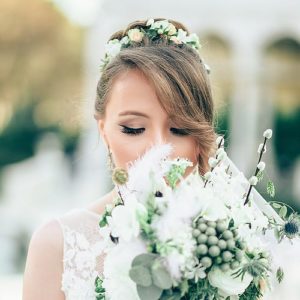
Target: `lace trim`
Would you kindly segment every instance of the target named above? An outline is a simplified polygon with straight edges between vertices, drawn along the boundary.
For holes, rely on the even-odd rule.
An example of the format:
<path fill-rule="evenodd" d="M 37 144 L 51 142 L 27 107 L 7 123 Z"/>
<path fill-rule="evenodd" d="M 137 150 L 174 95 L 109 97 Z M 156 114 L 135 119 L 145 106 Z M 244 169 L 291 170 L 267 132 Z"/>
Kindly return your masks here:
<path fill-rule="evenodd" d="M 78 230 L 74 230 L 59 220 L 59 222 L 62 228 L 64 239 L 64 254 L 63 261 L 64 271 L 62 277 L 62 283 L 61 290 L 65 293 L 66 299 L 75 300 L 84 300 L 95 299 L 94 283 L 97 276 L 102 273 L 103 265 L 103 258 L 101 254 L 101 242 L 99 234 L 97 234 L 97 227 L 91 228 L 87 227 L 86 224 L 80 224 Z"/>

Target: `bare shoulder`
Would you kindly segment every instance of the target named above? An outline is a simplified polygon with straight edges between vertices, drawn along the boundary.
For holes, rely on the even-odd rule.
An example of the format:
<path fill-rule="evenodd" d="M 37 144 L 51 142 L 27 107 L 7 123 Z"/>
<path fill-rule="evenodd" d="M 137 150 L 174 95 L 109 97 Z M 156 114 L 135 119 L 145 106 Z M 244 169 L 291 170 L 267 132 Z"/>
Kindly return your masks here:
<path fill-rule="evenodd" d="M 30 300 L 39 299 L 65 299 L 61 289 L 61 281 L 63 270 L 63 234 L 60 225 L 56 219 L 52 219 L 40 226 L 33 234 L 29 246 L 24 276 L 23 300 L 32 299 Z"/>
<path fill-rule="evenodd" d="M 91 203 L 88 207 L 88 209 L 98 214 L 103 214 L 106 205 L 113 202 L 113 197 L 115 196 L 115 192 L 113 189 L 112 191 L 106 194 L 99 199 Z"/>

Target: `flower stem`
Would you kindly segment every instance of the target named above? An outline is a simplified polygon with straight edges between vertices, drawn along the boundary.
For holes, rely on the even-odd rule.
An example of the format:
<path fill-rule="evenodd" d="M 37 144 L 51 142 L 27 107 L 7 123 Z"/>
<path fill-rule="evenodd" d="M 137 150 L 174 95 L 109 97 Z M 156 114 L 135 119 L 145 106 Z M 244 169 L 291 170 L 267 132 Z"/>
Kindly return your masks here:
<path fill-rule="evenodd" d="M 267 138 L 265 136 L 263 146 L 260 152 L 260 153 L 257 165 L 259 164 L 262 158 L 263 153 L 266 145 Z M 253 185 L 250 185 L 249 189 L 248 190 L 246 198 L 244 204 L 245 205 L 249 202 L 250 198 L 249 198 Z M 254 176 L 258 176 L 257 175 L 259 171 L 259 169 L 257 166 L 255 172 Z"/>

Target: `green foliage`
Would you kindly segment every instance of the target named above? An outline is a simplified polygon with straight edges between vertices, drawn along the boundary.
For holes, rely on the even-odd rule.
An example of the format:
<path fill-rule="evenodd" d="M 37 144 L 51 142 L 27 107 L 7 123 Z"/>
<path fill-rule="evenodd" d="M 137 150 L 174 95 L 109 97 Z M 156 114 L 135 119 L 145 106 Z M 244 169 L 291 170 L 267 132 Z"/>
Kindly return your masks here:
<path fill-rule="evenodd" d="M 164 266 L 162 260 L 161 256 L 151 253 L 143 253 L 143 254 L 136 256 L 133 261 L 129 274 L 130 278 L 137 284 L 137 288 L 138 294 L 141 299 L 150 300 L 154 300 L 159 299 L 162 294 L 163 290 L 171 289 L 172 285 L 172 279 L 170 275 Z"/>
<path fill-rule="evenodd" d="M 268 273 L 270 270 L 268 264 L 269 266 L 269 261 L 266 259 L 262 257 L 255 255 L 251 253 L 246 253 L 249 258 L 247 262 L 245 263 L 235 272 L 233 274 L 235 278 L 239 277 L 243 280 L 244 277 L 246 273 L 250 274 L 253 277 L 258 280 L 267 277 Z"/>
<path fill-rule="evenodd" d="M 258 182 L 262 181 L 264 176 L 263 170 L 262 172 L 261 170 L 257 173 L 256 177 L 258 178 Z"/>
<path fill-rule="evenodd" d="M 253 280 L 245 291 L 240 297 L 239 300 L 257 300 L 261 298 L 262 296 L 262 294 L 258 285 L 259 284 L 254 283 L 254 281 Z"/>
<path fill-rule="evenodd" d="M 64 131 L 58 126 L 38 127 L 34 121 L 34 116 L 35 104 L 30 104 L 32 105 L 23 106 L 18 109 L 3 132 L 0 135 L 0 168 L 12 163 L 16 163 L 33 156 L 35 151 L 35 145 L 41 136 L 46 133 L 55 133 L 63 145 L 63 149 L 67 155 L 72 155 L 76 149 L 79 138 L 79 133 L 70 134 Z"/>
<path fill-rule="evenodd" d="M 297 109 L 293 110 L 293 112 L 287 115 L 282 113 L 278 111 L 275 116 L 275 121 L 274 134 L 275 132 L 274 141 L 274 147 L 279 167 L 283 171 L 287 171 L 292 167 L 299 156 L 300 152 L 300 139 L 298 138 L 299 134 L 300 122 L 300 107 Z"/>
<path fill-rule="evenodd" d="M 105 290 L 102 285 L 103 283 L 103 279 L 101 279 L 98 275 L 95 280 L 95 286 L 96 300 L 104 300 L 105 298 Z"/>
<path fill-rule="evenodd" d="M 279 267 L 276 272 L 276 277 L 278 282 L 281 283 L 284 277 L 284 273 L 282 269 L 282 268 Z"/>
<path fill-rule="evenodd" d="M 171 187 L 174 188 L 176 187 L 176 184 L 181 177 L 182 177 L 185 172 L 187 165 L 183 164 L 172 164 L 172 165 L 169 172 L 167 173 L 166 178 Z"/>
<path fill-rule="evenodd" d="M 275 187 L 273 182 L 269 180 L 267 184 L 267 193 L 273 198 L 275 195 Z"/>

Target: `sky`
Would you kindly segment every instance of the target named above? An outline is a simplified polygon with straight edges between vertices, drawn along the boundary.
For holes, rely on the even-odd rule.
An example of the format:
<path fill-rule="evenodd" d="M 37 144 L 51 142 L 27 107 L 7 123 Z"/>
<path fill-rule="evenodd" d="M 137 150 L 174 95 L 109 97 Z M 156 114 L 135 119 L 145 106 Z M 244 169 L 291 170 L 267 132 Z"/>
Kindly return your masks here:
<path fill-rule="evenodd" d="M 96 17 L 99 13 L 100 8 L 103 0 L 50 0 L 70 19 L 74 23 L 81 26 L 86 27 L 92 25 Z"/>

